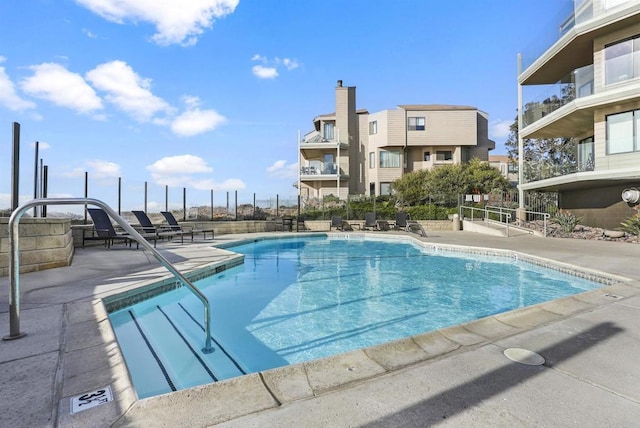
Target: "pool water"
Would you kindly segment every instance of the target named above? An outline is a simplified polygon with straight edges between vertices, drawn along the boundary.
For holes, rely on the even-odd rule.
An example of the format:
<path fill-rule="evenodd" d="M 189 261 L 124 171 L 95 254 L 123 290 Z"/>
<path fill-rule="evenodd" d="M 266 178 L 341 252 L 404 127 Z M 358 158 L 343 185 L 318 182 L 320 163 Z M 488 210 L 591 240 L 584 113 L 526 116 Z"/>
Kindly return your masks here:
<path fill-rule="evenodd" d="M 112 324 L 139 395 L 143 397 L 366 347 L 601 287 L 601 284 L 511 258 L 434 252 L 406 241 L 321 237 L 262 240 L 229 248 L 245 255 L 245 264 L 196 282 L 212 303 L 212 335 L 216 351 L 210 354 L 201 354 L 203 335 L 201 302 L 183 288 L 156 297 L 110 314 Z"/>

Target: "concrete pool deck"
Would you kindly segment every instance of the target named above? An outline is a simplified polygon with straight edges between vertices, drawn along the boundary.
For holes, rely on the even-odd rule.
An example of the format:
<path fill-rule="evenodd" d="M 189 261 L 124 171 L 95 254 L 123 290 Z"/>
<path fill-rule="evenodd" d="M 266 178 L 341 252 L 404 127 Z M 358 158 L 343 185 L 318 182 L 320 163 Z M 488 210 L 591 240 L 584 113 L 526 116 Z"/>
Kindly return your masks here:
<path fill-rule="evenodd" d="M 527 235 L 504 238 L 468 232 L 431 232 L 425 242 L 511 250 L 633 280 L 574 296 L 383 345 L 312 362 L 281 368 L 138 401 L 99 299 L 165 277 L 167 272 L 147 253 L 118 247 L 108 251 L 103 248 L 77 249 L 72 266 L 21 275 L 21 330 L 26 337 L 0 343 L 0 426 L 78 426 L 262 426 L 462 426 L 635 426 L 640 418 L 640 283 L 637 279 L 640 245 L 610 242 L 539 238 Z M 183 273 L 211 263 L 222 263 L 230 257 L 226 251 L 210 249 L 211 244 L 272 234 L 226 235 L 188 245 L 162 244 L 157 246 Z M 109 386 L 114 396 L 111 402 L 71 414 L 70 399 Z M 544 365 L 525 365 L 508 360 L 502 352 L 509 348 L 523 348 L 544 356 Z M 8 277 L 0 278 L 0 336 L 8 335 Z"/>

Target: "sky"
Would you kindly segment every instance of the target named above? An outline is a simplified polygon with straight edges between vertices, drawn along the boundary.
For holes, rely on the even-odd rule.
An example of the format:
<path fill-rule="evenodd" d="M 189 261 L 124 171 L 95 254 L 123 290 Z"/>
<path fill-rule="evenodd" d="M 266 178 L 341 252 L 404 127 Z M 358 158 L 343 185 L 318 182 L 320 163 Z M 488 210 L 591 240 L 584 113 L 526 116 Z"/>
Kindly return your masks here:
<path fill-rule="evenodd" d="M 404 104 L 457 104 L 474 106 L 489 114 L 490 138 L 497 142 L 493 154 L 505 154 L 504 143 L 517 112 L 517 53 L 530 46 L 541 23 L 548 23 L 567 0 L 166 0 L 13 0 L 0 3 L 0 208 L 10 208 L 13 123 L 20 123 L 20 203 L 34 197 L 35 141 L 39 142 L 39 157 L 48 169 L 48 197 L 84 197 L 86 172 L 88 176 L 88 195 L 115 206 L 121 178 L 124 209 L 140 209 L 144 204 L 144 186 L 147 182 L 148 209 L 164 208 L 166 185 L 171 206 L 182 205 L 182 188 L 187 188 L 188 205 L 209 205 L 212 191 L 215 205 L 225 205 L 227 192 L 241 203 L 274 198 L 295 198 L 298 166 L 297 135 L 313 130 L 313 117 L 334 111 L 336 80 L 356 88 L 356 108 L 376 112 Z"/>

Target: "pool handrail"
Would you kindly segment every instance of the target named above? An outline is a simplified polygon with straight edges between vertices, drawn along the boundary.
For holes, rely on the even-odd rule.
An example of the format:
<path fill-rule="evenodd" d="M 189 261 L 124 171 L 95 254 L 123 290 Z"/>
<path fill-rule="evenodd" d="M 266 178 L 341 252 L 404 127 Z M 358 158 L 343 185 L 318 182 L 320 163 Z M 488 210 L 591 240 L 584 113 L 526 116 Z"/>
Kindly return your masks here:
<path fill-rule="evenodd" d="M 19 222 L 24 213 L 29 209 L 41 205 L 94 205 L 101 208 L 125 230 L 128 234 L 153 255 L 156 259 L 161 264 L 191 291 L 204 304 L 205 330 L 206 338 L 202 353 L 210 353 L 214 350 L 211 344 L 211 315 L 210 304 L 206 296 L 197 288 L 182 274 L 140 234 L 127 222 L 110 207 L 105 203 L 99 200 L 91 198 L 38 198 L 27 202 L 14 210 L 11 215 L 8 223 L 9 235 L 9 269 L 10 291 L 9 319 L 10 333 L 2 339 L 6 340 L 17 339 L 27 334 L 20 331 L 19 260 Z"/>

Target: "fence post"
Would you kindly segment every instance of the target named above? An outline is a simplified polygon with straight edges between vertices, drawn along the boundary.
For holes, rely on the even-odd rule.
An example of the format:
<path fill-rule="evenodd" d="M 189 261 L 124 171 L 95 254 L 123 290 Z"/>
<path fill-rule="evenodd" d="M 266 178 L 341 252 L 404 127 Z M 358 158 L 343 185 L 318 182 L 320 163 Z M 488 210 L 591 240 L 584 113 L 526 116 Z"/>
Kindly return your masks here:
<path fill-rule="evenodd" d="M 84 195 L 85 199 L 88 198 L 88 173 L 89 172 L 85 171 L 84 178 Z M 87 204 L 84 204 L 84 224 L 88 224 L 87 213 Z M 45 207 L 44 205 L 42 208 L 42 212 L 46 212 Z"/>
<path fill-rule="evenodd" d="M 256 194 L 254 191 L 253 196 L 253 211 L 252 216 L 255 221 L 256 207 Z"/>
<path fill-rule="evenodd" d="M 276 197 L 276 217 L 279 217 L 279 194 L 277 194 Z"/>
<path fill-rule="evenodd" d="M 148 184 L 146 180 L 144 183 L 144 212 L 147 213 L 147 200 Z"/>
<path fill-rule="evenodd" d="M 235 202 L 234 200 L 235 221 L 239 220 L 238 219 L 238 211 L 237 213 L 238 206 L 238 202 L 237 204 L 238 199 L 237 197 L 238 193 L 236 189 L 235 192 Z"/>
<path fill-rule="evenodd" d="M 210 192 L 211 214 L 211 221 L 215 220 L 214 219 L 214 209 L 213 194 L 214 192 L 212 188 Z"/>
<path fill-rule="evenodd" d="M 186 187 L 183 187 L 183 221 L 186 221 Z"/>
<path fill-rule="evenodd" d="M 121 177 L 118 177 L 118 214 L 120 217 L 121 213 L 121 205 L 122 191 L 122 187 L 121 183 L 122 181 Z M 86 209 L 85 211 L 85 217 L 86 215 Z"/>

